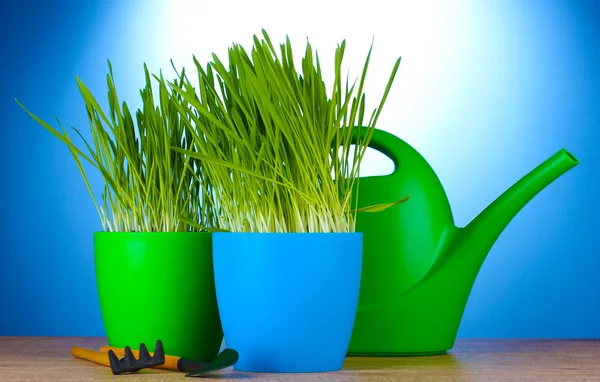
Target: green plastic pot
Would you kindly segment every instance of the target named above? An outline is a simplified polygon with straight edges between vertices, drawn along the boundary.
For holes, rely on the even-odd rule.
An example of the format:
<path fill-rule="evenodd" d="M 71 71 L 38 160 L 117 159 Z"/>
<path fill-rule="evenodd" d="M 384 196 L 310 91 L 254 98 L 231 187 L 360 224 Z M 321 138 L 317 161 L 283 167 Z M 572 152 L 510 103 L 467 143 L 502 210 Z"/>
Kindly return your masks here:
<path fill-rule="evenodd" d="M 218 353 L 223 337 L 216 299 L 212 257 L 212 235 L 208 233 L 180 232 L 124 233 L 116 232 L 95 232 L 94 239 L 96 276 L 101 313 L 109 345 L 116 347 L 130 346 L 134 350 L 143 342 L 152 352 L 158 339 L 162 340 L 166 354 L 201 361 L 211 361 Z"/>

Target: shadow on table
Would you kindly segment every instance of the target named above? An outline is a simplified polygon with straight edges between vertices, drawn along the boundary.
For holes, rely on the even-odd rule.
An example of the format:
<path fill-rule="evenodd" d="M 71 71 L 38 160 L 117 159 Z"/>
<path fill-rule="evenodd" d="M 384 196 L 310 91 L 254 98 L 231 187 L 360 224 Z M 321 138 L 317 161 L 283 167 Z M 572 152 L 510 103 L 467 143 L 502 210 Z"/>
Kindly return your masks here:
<path fill-rule="evenodd" d="M 217 379 L 221 380 L 226 379 L 236 380 L 257 378 L 257 376 L 249 373 L 230 371 L 231 372 L 219 373 L 211 373 L 205 374 L 198 378 L 207 379 Z"/>
<path fill-rule="evenodd" d="M 344 370 L 390 370 L 412 368 L 426 369 L 429 368 L 442 368 L 450 370 L 453 369 L 460 370 L 462 365 L 458 358 L 449 353 L 443 355 L 429 356 L 407 357 L 347 357 L 343 366 Z"/>

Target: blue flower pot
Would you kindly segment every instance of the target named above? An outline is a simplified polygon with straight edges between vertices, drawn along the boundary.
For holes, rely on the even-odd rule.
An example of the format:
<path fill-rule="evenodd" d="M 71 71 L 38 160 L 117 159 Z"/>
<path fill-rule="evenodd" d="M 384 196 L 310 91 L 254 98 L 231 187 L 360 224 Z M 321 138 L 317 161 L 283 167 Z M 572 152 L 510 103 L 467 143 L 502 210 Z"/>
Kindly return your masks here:
<path fill-rule="evenodd" d="M 214 233 L 213 238 L 213 256 L 217 301 L 227 347 L 239 351 L 239 359 L 234 368 L 238 370 L 258 372 L 319 372 L 339 370 L 343 364 L 350 340 L 358 302 L 362 261 L 362 233 Z"/>

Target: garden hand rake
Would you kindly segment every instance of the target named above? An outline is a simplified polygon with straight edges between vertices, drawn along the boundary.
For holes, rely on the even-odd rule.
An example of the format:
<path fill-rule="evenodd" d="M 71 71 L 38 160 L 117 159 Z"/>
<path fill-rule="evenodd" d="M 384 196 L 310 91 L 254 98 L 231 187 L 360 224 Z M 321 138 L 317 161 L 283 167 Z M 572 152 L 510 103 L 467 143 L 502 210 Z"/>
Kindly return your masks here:
<path fill-rule="evenodd" d="M 124 357 L 119 359 L 113 350 L 109 350 L 108 353 L 86 349 L 75 346 L 71 347 L 71 354 L 76 357 L 83 359 L 105 366 L 109 366 L 115 375 L 130 372 L 136 372 L 145 368 L 149 368 L 165 364 L 165 358 L 164 349 L 161 341 L 157 340 L 155 353 L 151 356 L 144 343 L 140 343 L 139 358 L 136 359 L 129 345 L 124 350 Z"/>

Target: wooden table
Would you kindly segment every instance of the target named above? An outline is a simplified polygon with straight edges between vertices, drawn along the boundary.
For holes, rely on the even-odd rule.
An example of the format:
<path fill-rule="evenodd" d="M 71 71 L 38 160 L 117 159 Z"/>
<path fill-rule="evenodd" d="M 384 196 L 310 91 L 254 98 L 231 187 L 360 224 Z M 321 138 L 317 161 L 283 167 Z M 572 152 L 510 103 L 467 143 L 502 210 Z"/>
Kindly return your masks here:
<path fill-rule="evenodd" d="M 231 368 L 202 377 L 212 380 L 331 381 L 377 380 L 398 381 L 516 381 L 520 380 L 551 381 L 600 381 L 600 340 L 495 340 L 458 340 L 453 350 L 448 354 L 442 356 L 373 358 L 369 357 L 347 357 L 342 371 L 326 373 L 302 374 L 269 374 L 237 372 Z M 113 376 L 109 368 L 71 357 L 69 350 L 72 345 L 94 349 L 106 344 L 106 339 L 99 337 L 0 337 L 0 381 L 146 381 L 178 381 L 187 380 L 182 373 L 151 369 L 145 369 L 136 374 Z"/>

